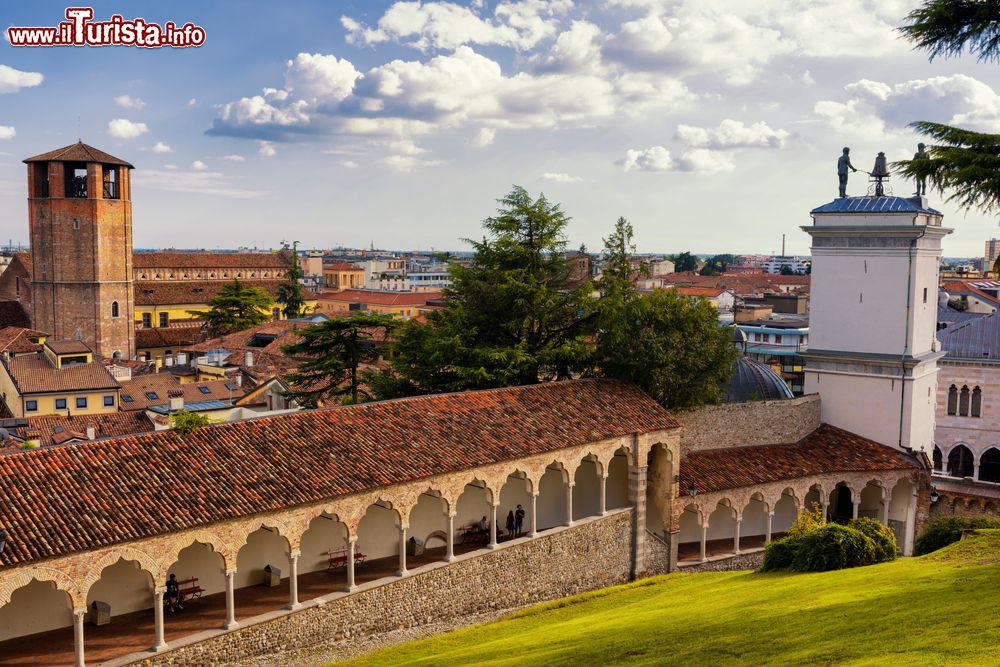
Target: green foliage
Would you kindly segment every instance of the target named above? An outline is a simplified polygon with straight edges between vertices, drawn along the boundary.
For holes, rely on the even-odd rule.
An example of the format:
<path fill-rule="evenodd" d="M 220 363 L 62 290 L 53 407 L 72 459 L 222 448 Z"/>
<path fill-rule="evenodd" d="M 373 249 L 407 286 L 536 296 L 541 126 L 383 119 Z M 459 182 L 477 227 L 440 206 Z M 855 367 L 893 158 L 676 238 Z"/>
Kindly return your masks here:
<path fill-rule="evenodd" d="M 994 260 L 991 268 L 994 275 L 1000 278 L 1000 255 Z"/>
<path fill-rule="evenodd" d="M 729 378 L 730 368 L 738 352 L 731 344 L 729 330 L 719 325 L 716 309 L 704 299 L 692 299 L 668 290 L 655 290 L 650 293 L 637 296 L 625 303 L 622 309 L 623 315 L 603 325 L 598 337 L 598 361 L 602 376 L 633 382 L 667 408 L 689 407 L 720 401 Z"/>
<path fill-rule="evenodd" d="M 205 427 L 211 423 L 211 419 L 206 415 L 202 413 L 193 412 L 186 410 L 181 410 L 171 415 L 171 429 L 181 434 L 188 434 L 198 429 Z"/>
<path fill-rule="evenodd" d="M 801 508 L 791 526 L 786 532 L 786 537 L 800 537 L 807 533 L 822 527 L 827 523 L 821 507 L 818 503 L 813 502 L 811 508 Z"/>
<path fill-rule="evenodd" d="M 266 291 L 258 287 L 248 287 L 237 279 L 231 283 L 223 286 L 218 293 L 209 303 L 209 311 L 188 311 L 191 315 L 206 322 L 209 335 L 220 336 L 257 326 L 271 319 L 270 310 L 275 302 Z"/>
<path fill-rule="evenodd" d="M 930 522 L 923 532 L 916 540 L 914 546 L 914 555 L 920 555 L 928 554 L 960 540 L 964 530 L 973 529 L 1000 529 L 1000 520 L 992 517 L 945 516 L 936 518 Z"/>
<path fill-rule="evenodd" d="M 348 318 L 335 318 L 298 330 L 299 341 L 283 347 L 283 351 L 290 355 L 307 358 L 286 378 L 292 387 L 285 395 L 310 408 L 332 400 L 345 404 L 370 399 L 372 395 L 362 387 L 362 367 L 376 362 L 382 354 L 381 348 L 396 324 L 390 316 L 360 312 Z"/>
<path fill-rule="evenodd" d="M 290 266 L 286 274 L 286 281 L 278 286 L 277 302 L 282 305 L 282 312 L 286 318 L 292 319 L 302 316 L 305 306 L 305 297 L 301 282 L 304 277 L 304 273 L 298 260 L 297 248 L 298 242 L 294 242 L 291 248 L 285 247 L 285 252 L 290 252 Z"/>
<path fill-rule="evenodd" d="M 700 274 L 706 276 L 715 276 L 720 275 L 725 272 L 729 265 L 733 263 L 735 258 L 732 254 L 716 255 L 710 258 L 701 269 Z"/>
<path fill-rule="evenodd" d="M 918 48 L 928 52 L 931 60 L 938 57 L 960 56 L 966 48 L 980 61 L 997 61 L 1000 57 L 1000 3 L 996 0 L 927 0 L 923 5 L 906 16 L 907 23 L 898 30 Z"/>
<path fill-rule="evenodd" d="M 543 195 L 534 200 L 525 189 L 517 186 L 499 202 L 498 215 L 484 220 L 485 236 L 481 241 L 469 241 L 475 250 L 470 267 L 452 265 L 452 285 L 446 292 L 446 308 L 429 314 L 426 326 L 412 323 L 399 331 L 392 367 L 402 382 L 380 384 L 408 392 L 425 393 L 530 384 L 545 380 L 568 378 L 586 363 L 590 353 L 584 341 L 595 319 L 591 284 L 575 285 L 572 280 L 572 265 L 565 257 L 566 242 L 564 232 L 569 218 Z"/>
<path fill-rule="evenodd" d="M 673 260 L 676 272 L 694 271 L 698 269 L 698 258 L 692 255 L 688 250 L 673 257 Z"/>
<path fill-rule="evenodd" d="M 768 572 L 791 569 L 793 563 L 797 552 L 798 541 L 790 538 L 786 537 L 768 543 L 765 549 L 765 553 L 761 571 Z"/>
<path fill-rule="evenodd" d="M 872 540 L 875 546 L 875 563 L 894 560 L 897 555 L 897 545 L 895 536 L 892 530 L 875 519 L 867 517 L 859 517 L 849 521 L 847 526 L 864 534 Z"/>

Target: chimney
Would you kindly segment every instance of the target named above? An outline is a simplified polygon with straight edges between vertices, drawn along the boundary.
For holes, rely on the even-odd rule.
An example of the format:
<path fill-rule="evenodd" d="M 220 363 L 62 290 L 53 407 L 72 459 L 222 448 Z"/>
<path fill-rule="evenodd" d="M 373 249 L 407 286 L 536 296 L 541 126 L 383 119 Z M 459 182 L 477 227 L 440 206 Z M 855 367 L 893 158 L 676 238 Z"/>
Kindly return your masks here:
<path fill-rule="evenodd" d="M 96 429 L 93 423 L 89 423 L 86 429 L 86 434 L 87 440 L 96 440 Z"/>
<path fill-rule="evenodd" d="M 184 403 L 183 390 L 179 389 L 168 390 L 169 406 L 170 411 L 178 411 L 184 409 Z"/>
<path fill-rule="evenodd" d="M 253 367 L 254 360 L 253 356 L 253 352 L 249 351 L 246 351 L 245 354 L 244 366 L 251 368 Z"/>
<path fill-rule="evenodd" d="M 234 378 L 235 380 L 236 385 L 241 387 L 242 385 L 242 375 L 241 373 L 237 373 Z"/>

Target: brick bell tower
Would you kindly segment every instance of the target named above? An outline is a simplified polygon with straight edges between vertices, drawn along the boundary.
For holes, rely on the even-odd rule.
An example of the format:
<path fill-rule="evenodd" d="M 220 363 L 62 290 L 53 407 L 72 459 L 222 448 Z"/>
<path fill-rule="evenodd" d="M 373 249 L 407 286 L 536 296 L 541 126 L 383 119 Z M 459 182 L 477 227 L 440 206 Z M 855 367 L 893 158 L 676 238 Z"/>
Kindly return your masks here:
<path fill-rule="evenodd" d="M 77 339 L 85 341 L 102 357 L 131 359 L 135 354 L 132 250 L 133 246 L 130 177 L 132 164 L 83 143 L 78 143 L 26 159 L 32 268 L 33 327 L 58 339 Z"/>

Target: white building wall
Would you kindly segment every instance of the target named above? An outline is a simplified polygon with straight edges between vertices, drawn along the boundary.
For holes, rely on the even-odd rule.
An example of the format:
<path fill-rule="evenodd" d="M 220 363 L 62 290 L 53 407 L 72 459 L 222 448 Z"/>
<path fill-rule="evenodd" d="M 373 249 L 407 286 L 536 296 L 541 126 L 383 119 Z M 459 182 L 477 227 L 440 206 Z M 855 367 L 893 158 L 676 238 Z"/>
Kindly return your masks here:
<path fill-rule="evenodd" d="M 26 586 L 14 591 L 9 604 L 0 607 L 0 641 L 71 626 L 73 622 L 72 606 L 68 593 L 57 590 L 52 582 L 42 582 L 35 580 Z"/>
<path fill-rule="evenodd" d="M 222 557 L 209 546 L 201 543 L 195 543 L 179 551 L 178 558 L 169 568 L 167 574 L 175 574 L 180 581 L 194 577 L 198 578 L 198 583 L 205 591 L 203 595 L 208 595 L 221 592 L 225 590 L 224 566 Z M 155 583 L 159 586 L 165 585 L 166 578 L 160 582 Z"/>
<path fill-rule="evenodd" d="M 136 562 L 119 561 L 104 570 L 100 579 L 93 585 L 88 593 L 87 601 L 88 609 L 93 601 L 100 601 L 110 604 L 112 617 L 151 608 L 153 598 L 153 583 L 149 574 L 139 568 Z"/>

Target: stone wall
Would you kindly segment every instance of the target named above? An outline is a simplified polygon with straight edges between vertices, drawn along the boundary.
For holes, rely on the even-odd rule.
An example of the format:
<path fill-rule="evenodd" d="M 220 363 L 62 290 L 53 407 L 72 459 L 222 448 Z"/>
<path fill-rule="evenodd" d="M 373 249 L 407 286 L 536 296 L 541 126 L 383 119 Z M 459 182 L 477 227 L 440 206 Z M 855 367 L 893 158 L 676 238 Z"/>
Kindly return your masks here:
<path fill-rule="evenodd" d="M 682 423 L 681 444 L 682 453 L 698 450 L 796 442 L 820 425 L 820 396 L 814 394 L 793 399 L 769 401 L 755 401 L 705 406 L 690 410 L 678 411 L 673 414 Z"/>
<path fill-rule="evenodd" d="M 760 568 L 763 563 L 764 551 L 760 550 L 752 552 L 720 558 L 692 565 L 685 565 L 678 571 L 691 573 L 696 572 L 729 571 L 755 570 Z"/>
<path fill-rule="evenodd" d="M 329 640 L 356 637 L 360 639 L 375 634 L 442 621 L 495 609 L 512 608 L 629 581 L 632 510 L 626 509 L 606 517 L 583 521 L 571 528 L 558 530 L 530 541 L 501 546 L 497 551 L 462 556 L 449 566 L 437 567 L 380 585 L 368 586 L 350 595 L 339 594 L 323 604 L 310 600 L 303 609 L 144 659 L 141 665 L 196 665 L 231 662 L 313 646 Z"/>
<path fill-rule="evenodd" d="M 669 573 L 670 553 L 670 544 L 654 533 L 646 530 L 646 538 L 644 546 L 645 554 L 645 575 L 650 576 Z"/>

